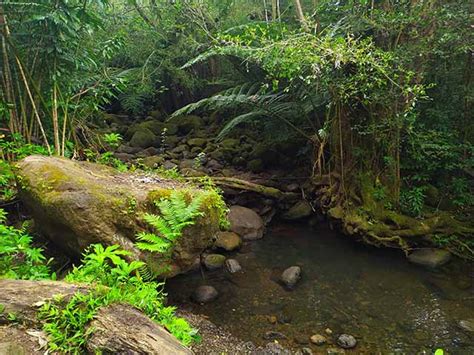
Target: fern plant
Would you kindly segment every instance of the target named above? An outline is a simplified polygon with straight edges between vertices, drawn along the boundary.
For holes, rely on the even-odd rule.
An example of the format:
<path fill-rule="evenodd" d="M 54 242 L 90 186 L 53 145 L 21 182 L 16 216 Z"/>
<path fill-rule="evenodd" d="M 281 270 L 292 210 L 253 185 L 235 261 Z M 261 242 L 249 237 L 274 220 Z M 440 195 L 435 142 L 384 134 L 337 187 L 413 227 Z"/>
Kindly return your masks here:
<path fill-rule="evenodd" d="M 299 134 L 305 138 L 311 139 L 309 135 L 298 124 L 294 122 L 295 117 L 299 119 L 307 117 L 310 112 L 314 109 L 311 102 L 298 97 L 283 93 L 268 91 L 264 83 L 246 83 L 223 91 L 215 95 L 187 105 L 173 113 L 169 119 L 178 118 L 198 111 L 217 112 L 222 111 L 243 112 L 231 118 L 222 129 L 217 138 L 220 139 L 227 135 L 236 127 L 242 124 L 248 123 L 263 122 L 268 125 L 272 120 L 278 123 L 280 131 L 282 128 L 281 123 L 290 130 Z"/>
<path fill-rule="evenodd" d="M 172 247 L 176 241 L 182 234 L 184 228 L 194 224 L 197 217 L 203 216 L 203 212 L 200 210 L 206 194 L 201 194 L 193 197 L 189 203 L 187 201 L 187 191 L 173 191 L 168 199 L 163 198 L 155 202 L 156 207 L 160 210 L 160 215 L 146 213 L 142 216 L 144 220 L 158 233 L 142 232 L 137 235 L 138 242 L 136 243 L 137 247 L 143 250 L 159 253 L 167 253 Z"/>

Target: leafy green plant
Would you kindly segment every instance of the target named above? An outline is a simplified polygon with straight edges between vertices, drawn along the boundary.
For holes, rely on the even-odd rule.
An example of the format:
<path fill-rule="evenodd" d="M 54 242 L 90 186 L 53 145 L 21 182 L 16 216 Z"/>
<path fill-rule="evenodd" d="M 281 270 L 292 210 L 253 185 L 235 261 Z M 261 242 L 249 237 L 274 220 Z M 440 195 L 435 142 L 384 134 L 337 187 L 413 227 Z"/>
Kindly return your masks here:
<path fill-rule="evenodd" d="M 401 190 L 400 201 L 400 206 L 403 212 L 416 217 L 420 216 L 423 208 L 425 198 L 424 189 L 423 187 L 414 187 L 407 190 Z"/>
<path fill-rule="evenodd" d="M 187 201 L 189 194 L 185 191 L 173 191 L 169 198 L 163 198 L 155 202 L 156 207 L 159 209 L 160 215 L 145 213 L 143 218 L 149 225 L 155 229 L 158 234 L 145 232 L 142 232 L 137 235 L 138 242 L 136 243 L 137 247 L 143 250 L 160 253 L 165 253 L 169 252 L 175 242 L 182 234 L 184 228 L 194 224 L 197 217 L 203 216 L 203 212 L 200 209 L 206 196 L 203 193 L 193 197 L 189 203 Z"/>
<path fill-rule="evenodd" d="M 175 307 L 165 307 L 164 302 L 165 295 L 162 290 L 163 283 L 143 281 L 139 271 L 145 264 L 140 261 L 125 261 L 126 257 L 130 256 L 129 252 L 122 250 L 116 245 L 105 247 L 100 244 L 93 244 L 84 253 L 83 264 L 73 269 L 66 277 L 67 282 L 80 282 L 92 284 L 90 291 L 86 293 L 77 293 L 65 305 L 62 299 L 54 300 L 43 305 L 40 310 L 38 316 L 44 323 L 43 329 L 48 335 L 50 350 L 65 353 L 79 354 L 84 352 L 84 347 L 93 329 L 87 326 L 100 308 L 116 302 L 127 303 L 142 311 L 152 319 L 166 328 L 186 345 L 197 339 L 197 332 L 184 320 L 176 317 L 174 313 Z"/>
<path fill-rule="evenodd" d="M 108 133 L 103 135 L 103 139 L 104 141 L 110 148 L 115 149 L 119 146 L 123 139 L 121 135 L 117 133 Z"/>
<path fill-rule="evenodd" d="M 43 250 L 32 246 L 32 237 L 26 232 L 25 227 L 19 229 L 6 225 L 6 214 L 4 210 L 0 208 L 0 278 L 27 279 L 34 280 L 54 278 L 54 273 L 52 276 L 49 266 L 51 259 L 47 260 L 43 254 Z"/>

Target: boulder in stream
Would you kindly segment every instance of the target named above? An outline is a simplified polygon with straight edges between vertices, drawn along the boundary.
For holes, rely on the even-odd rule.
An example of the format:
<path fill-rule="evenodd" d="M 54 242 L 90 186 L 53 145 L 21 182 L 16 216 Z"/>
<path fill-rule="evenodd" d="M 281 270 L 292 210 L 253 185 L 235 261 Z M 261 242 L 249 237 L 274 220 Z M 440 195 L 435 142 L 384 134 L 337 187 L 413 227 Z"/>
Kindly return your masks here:
<path fill-rule="evenodd" d="M 236 233 L 241 236 L 245 240 L 254 240 L 259 239 L 263 237 L 264 227 L 264 223 L 261 217 L 254 211 L 248 208 L 240 206 L 231 206 L 228 217 L 230 224 L 230 230 Z"/>
<path fill-rule="evenodd" d="M 301 277 L 301 268 L 298 266 L 292 266 L 283 271 L 283 272 L 280 278 L 281 282 L 289 289 L 293 289 L 294 288 Z"/>
<path fill-rule="evenodd" d="M 216 298 L 217 298 L 218 294 L 217 290 L 212 286 L 206 285 L 202 285 L 204 286 L 199 286 L 193 293 L 191 297 L 195 302 L 202 304 L 208 303 L 212 301 Z"/>
<path fill-rule="evenodd" d="M 94 243 L 100 243 L 105 246 L 117 244 L 132 253 L 130 259 L 140 259 L 146 262 L 151 269 L 160 275 L 169 277 L 187 271 L 192 267 L 197 256 L 212 245 L 219 228 L 219 212 L 215 206 L 216 195 L 180 182 L 163 178 L 158 175 L 147 175 L 136 173 L 121 173 L 114 169 L 106 166 L 87 162 L 80 162 L 57 157 L 31 156 L 19 162 L 16 169 L 20 197 L 35 219 L 35 226 L 58 247 L 73 257 L 80 257 L 86 247 Z M 135 242 L 137 234 L 148 229 L 142 218 L 143 212 L 159 213 L 154 207 L 154 201 L 170 196 L 171 192 L 181 190 L 188 195 L 206 194 L 202 207 L 203 217 L 198 218 L 193 225 L 185 228 L 181 237 L 174 243 L 171 255 L 143 252 L 136 247 Z"/>
<path fill-rule="evenodd" d="M 451 258 L 451 253 L 446 250 L 434 248 L 422 248 L 415 251 L 408 255 L 408 260 L 413 263 L 417 264 L 431 268 L 435 268 L 443 265 L 447 263 Z"/>
<path fill-rule="evenodd" d="M 240 237 L 237 233 L 226 231 L 222 231 L 217 234 L 217 238 L 214 244 L 214 247 L 223 249 L 226 251 L 232 251 L 237 249 L 241 247 L 242 242 Z"/>
<path fill-rule="evenodd" d="M 313 213 L 313 211 L 312 207 L 308 201 L 304 200 L 298 202 L 290 208 L 287 212 L 283 214 L 282 218 L 289 220 L 296 220 L 308 217 Z"/>
<path fill-rule="evenodd" d="M 216 270 L 222 268 L 225 262 L 226 258 L 224 255 L 218 254 L 209 254 L 204 257 L 203 262 L 207 269 L 210 270 Z"/>

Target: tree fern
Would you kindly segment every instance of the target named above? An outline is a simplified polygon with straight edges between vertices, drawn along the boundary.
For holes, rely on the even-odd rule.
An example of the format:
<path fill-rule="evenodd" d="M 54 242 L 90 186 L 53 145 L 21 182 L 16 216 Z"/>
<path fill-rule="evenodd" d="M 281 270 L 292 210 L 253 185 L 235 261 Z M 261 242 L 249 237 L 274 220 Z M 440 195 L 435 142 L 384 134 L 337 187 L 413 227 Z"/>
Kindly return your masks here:
<path fill-rule="evenodd" d="M 203 212 L 200 211 L 205 195 L 202 194 L 195 197 L 188 203 L 186 199 L 187 193 L 184 191 L 176 191 L 171 194 L 169 198 L 156 201 L 155 204 L 160 211 L 160 215 L 145 213 L 142 218 L 157 232 L 155 233 L 142 232 L 137 235 L 138 242 L 136 244 L 138 248 L 148 251 L 163 254 L 168 252 L 173 246 L 176 241 L 182 234 L 184 228 L 194 224 L 197 217 L 203 216 Z"/>

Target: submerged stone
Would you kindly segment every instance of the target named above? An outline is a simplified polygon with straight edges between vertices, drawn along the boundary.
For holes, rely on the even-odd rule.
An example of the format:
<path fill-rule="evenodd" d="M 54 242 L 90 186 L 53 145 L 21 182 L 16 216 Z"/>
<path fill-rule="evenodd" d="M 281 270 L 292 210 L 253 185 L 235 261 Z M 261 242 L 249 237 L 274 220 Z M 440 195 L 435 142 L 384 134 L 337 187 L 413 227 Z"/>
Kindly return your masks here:
<path fill-rule="evenodd" d="M 447 263 L 451 258 L 451 253 L 447 250 L 432 248 L 425 248 L 419 249 L 413 252 L 408 256 L 408 260 L 413 263 L 429 267 L 434 268 L 441 266 Z"/>
<path fill-rule="evenodd" d="M 237 260 L 233 259 L 227 259 L 225 262 L 226 267 L 227 269 L 230 273 L 234 273 L 238 272 L 242 270 L 242 268 L 240 264 Z"/>
<path fill-rule="evenodd" d="M 357 341 L 354 336 L 346 334 L 341 334 L 337 339 L 337 344 L 341 347 L 345 349 L 349 349 L 353 348 L 357 345 Z"/>
<path fill-rule="evenodd" d="M 319 346 L 325 344 L 327 341 L 326 337 L 323 337 L 325 336 L 319 334 L 315 334 L 310 337 L 311 344 L 312 343 Z"/>
<path fill-rule="evenodd" d="M 199 286 L 193 293 L 191 297 L 195 302 L 203 304 L 208 303 L 212 301 L 217 298 L 218 294 L 217 290 L 212 286 L 206 285 L 202 285 L 204 286 Z"/>
<path fill-rule="evenodd" d="M 301 277 L 301 268 L 298 266 L 292 266 L 283 271 L 283 272 L 280 279 L 283 284 L 289 289 L 293 289 L 294 288 Z"/>
<path fill-rule="evenodd" d="M 458 322 L 459 327 L 468 332 L 473 333 L 474 333 L 474 318 L 472 319 L 462 320 Z"/>

